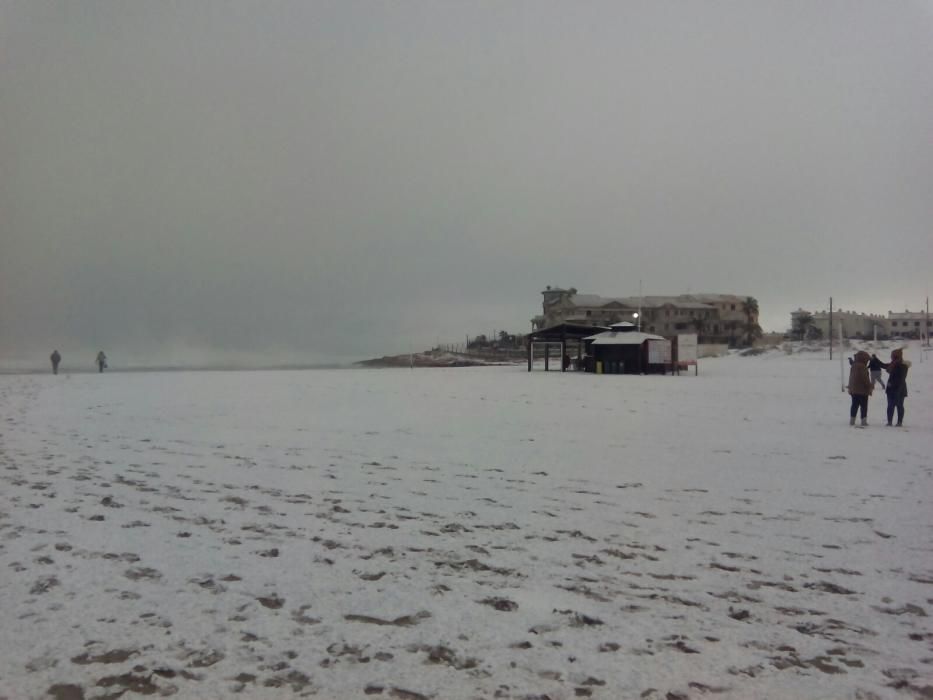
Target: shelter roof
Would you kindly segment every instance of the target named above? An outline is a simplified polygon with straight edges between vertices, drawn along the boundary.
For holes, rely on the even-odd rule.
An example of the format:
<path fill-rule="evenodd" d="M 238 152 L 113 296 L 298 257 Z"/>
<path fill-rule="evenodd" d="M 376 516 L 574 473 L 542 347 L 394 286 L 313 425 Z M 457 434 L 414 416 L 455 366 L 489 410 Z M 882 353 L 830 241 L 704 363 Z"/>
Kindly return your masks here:
<path fill-rule="evenodd" d="M 595 332 L 609 330 L 603 326 L 596 326 L 589 324 L 565 322 L 548 328 L 537 330 L 528 335 L 532 340 L 545 341 L 578 340 L 590 336 Z"/>
<path fill-rule="evenodd" d="M 637 331 L 619 332 L 608 331 L 587 337 L 585 340 L 592 341 L 592 345 L 639 345 L 648 340 L 666 340 L 661 336 Z"/>

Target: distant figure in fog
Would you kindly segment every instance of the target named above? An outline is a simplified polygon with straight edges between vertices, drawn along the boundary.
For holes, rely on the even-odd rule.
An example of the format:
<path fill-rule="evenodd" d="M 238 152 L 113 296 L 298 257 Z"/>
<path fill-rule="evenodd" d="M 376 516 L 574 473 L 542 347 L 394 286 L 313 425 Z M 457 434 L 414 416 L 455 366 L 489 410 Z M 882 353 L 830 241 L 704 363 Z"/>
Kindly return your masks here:
<path fill-rule="evenodd" d="M 107 366 L 107 360 L 106 356 L 102 350 L 97 354 L 96 361 L 99 368 L 99 373 L 102 373 Z"/>
<path fill-rule="evenodd" d="M 888 380 L 886 388 L 887 402 L 887 426 L 891 426 L 895 410 L 897 414 L 897 426 L 902 427 L 905 410 L 904 401 L 908 394 L 906 382 L 906 376 L 911 363 L 903 359 L 903 349 L 897 349 L 891 352 L 891 362 L 882 365 L 888 372 Z"/>
<path fill-rule="evenodd" d="M 872 352 L 871 358 L 868 364 L 872 385 L 872 389 L 877 381 L 881 386 L 882 390 L 886 389 L 885 383 L 881 380 L 881 371 L 885 364 Z"/>
<path fill-rule="evenodd" d="M 870 357 L 866 351 L 859 351 L 852 359 L 848 387 L 848 392 L 851 396 L 850 425 L 854 426 L 856 421 L 856 414 L 860 409 L 861 415 L 861 426 L 868 426 L 867 419 L 868 399 L 874 390 L 869 376 L 868 365 Z"/>
<path fill-rule="evenodd" d="M 563 370 L 565 371 L 570 368 L 571 364 L 571 359 L 569 355 L 565 353 L 563 357 Z"/>
<path fill-rule="evenodd" d="M 57 349 L 53 351 L 50 357 L 53 373 L 57 375 L 59 365 L 61 361 L 61 356 Z"/>

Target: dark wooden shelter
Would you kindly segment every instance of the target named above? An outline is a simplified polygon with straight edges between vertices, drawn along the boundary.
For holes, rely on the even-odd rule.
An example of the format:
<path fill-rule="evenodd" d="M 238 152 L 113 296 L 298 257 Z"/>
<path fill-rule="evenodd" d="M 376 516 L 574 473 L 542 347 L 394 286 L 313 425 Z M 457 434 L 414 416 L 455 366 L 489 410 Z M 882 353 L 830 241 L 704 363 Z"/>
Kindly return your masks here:
<path fill-rule="evenodd" d="M 562 372 L 567 370 L 566 364 L 562 359 L 568 355 L 568 343 L 576 346 L 575 367 L 580 370 L 584 369 L 583 357 L 585 344 L 584 339 L 600 332 L 608 330 L 607 327 L 573 323 L 567 322 L 533 332 L 527 336 L 528 371 L 532 371 L 535 345 L 542 345 L 544 349 L 545 370 L 549 370 L 550 351 L 551 347 L 559 347 L 558 359 Z"/>
<path fill-rule="evenodd" d="M 607 331 L 585 338 L 588 356 L 592 359 L 587 364 L 586 371 L 607 374 L 636 374 L 650 372 L 664 372 L 666 367 L 665 363 L 651 362 L 649 344 L 655 342 L 669 344 L 662 336 L 637 331 L 633 324 L 626 322 L 612 325 Z"/>

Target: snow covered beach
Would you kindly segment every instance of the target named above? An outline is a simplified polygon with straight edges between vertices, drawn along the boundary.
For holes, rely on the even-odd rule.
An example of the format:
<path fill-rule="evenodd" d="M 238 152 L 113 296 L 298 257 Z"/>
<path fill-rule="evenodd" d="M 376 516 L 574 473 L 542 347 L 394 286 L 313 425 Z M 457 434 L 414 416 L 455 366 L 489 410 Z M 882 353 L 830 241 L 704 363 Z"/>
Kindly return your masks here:
<path fill-rule="evenodd" d="M 868 430 L 848 427 L 848 399 L 839 388 L 839 366 L 821 355 L 733 357 L 702 361 L 700 376 L 656 377 L 528 373 L 522 368 L 155 373 L 0 377 L 0 698 L 106 698 L 147 694 L 192 698 L 254 697 L 391 698 L 902 698 L 933 696 L 933 408 L 930 362 L 920 363 L 913 345 L 905 429 L 882 427 L 885 401 L 880 391 L 870 401 Z"/>

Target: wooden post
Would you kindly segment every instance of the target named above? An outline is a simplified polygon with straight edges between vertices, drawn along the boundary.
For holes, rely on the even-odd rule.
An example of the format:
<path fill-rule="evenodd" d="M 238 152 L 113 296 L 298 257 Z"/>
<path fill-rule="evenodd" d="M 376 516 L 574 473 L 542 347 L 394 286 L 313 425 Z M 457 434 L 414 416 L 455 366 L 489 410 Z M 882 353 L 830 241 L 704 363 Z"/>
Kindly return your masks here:
<path fill-rule="evenodd" d="M 544 344 L 545 353 L 544 356 L 544 368 L 546 372 L 549 371 L 549 361 L 550 347 L 550 343 L 546 341 Z"/>
<path fill-rule="evenodd" d="M 533 341 L 529 337 L 527 344 L 527 360 L 528 372 L 532 372 L 533 354 Z"/>
<path fill-rule="evenodd" d="M 845 353 L 842 352 L 843 330 L 843 323 L 840 321 L 838 325 L 838 329 L 840 345 L 839 360 L 840 358 L 841 387 L 841 391 L 845 392 L 847 388 L 846 385 L 845 368 L 843 358 Z"/>
<path fill-rule="evenodd" d="M 566 342 L 565 337 L 562 331 L 561 338 L 560 347 L 560 351 L 561 355 L 560 360 L 561 371 L 562 373 L 566 371 L 565 363 L 566 351 Z"/>

